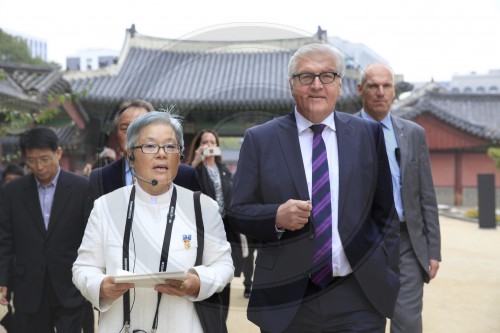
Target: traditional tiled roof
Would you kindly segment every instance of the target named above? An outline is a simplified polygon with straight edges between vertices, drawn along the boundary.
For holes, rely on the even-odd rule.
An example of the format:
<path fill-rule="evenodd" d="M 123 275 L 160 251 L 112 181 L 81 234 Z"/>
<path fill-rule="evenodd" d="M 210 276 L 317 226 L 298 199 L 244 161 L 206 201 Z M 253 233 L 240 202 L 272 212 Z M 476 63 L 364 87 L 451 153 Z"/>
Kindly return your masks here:
<path fill-rule="evenodd" d="M 118 64 L 93 72 L 68 72 L 65 76 L 74 91 L 88 90 L 83 100 L 101 103 L 114 102 L 132 98 L 146 99 L 157 105 L 166 105 L 175 104 L 182 109 L 235 110 L 268 110 L 292 108 L 293 104 L 287 81 L 287 68 L 290 57 L 297 48 L 305 44 L 318 41 L 315 37 L 277 40 L 228 42 L 212 41 L 173 40 L 146 36 L 134 32 L 132 37 L 129 30 Z M 348 79 L 344 83 L 344 89 L 355 90 L 355 84 L 349 84 Z M 344 91 L 343 97 L 357 95 L 355 91 Z"/>
<path fill-rule="evenodd" d="M 416 96 L 410 96 L 406 99 L 394 104 L 392 112 L 397 115 L 407 119 L 412 119 L 425 112 L 430 113 L 439 119 L 452 126 L 477 137 L 491 141 L 495 144 L 500 143 L 500 94 L 463 94 L 449 93 L 435 87 L 429 89 L 429 87 L 425 87 L 421 90 L 416 92 Z"/>
<path fill-rule="evenodd" d="M 49 122 L 60 139 L 61 145 L 66 148 L 75 149 L 81 148 L 84 139 L 79 131 L 84 128 L 89 119 L 88 116 L 78 102 L 65 101 L 60 104 L 57 97 L 71 92 L 71 87 L 61 74 L 58 67 L 43 65 L 29 65 L 0 62 L 0 108 L 13 109 L 22 112 L 30 112 L 58 106 L 62 112 Z M 9 134 L 0 139 L 4 151 L 16 151 L 19 147 L 19 139 L 18 135 L 26 130 L 23 126 L 19 128 L 12 128 L 8 129 Z"/>
<path fill-rule="evenodd" d="M 57 67 L 42 65 L 28 65 L 0 62 L 0 71 L 3 75 L 4 79 L 0 81 L 0 99 L 5 102 L 10 101 L 14 101 L 35 107 L 40 107 L 47 104 L 47 98 L 52 95 L 63 94 L 70 91 L 70 87 L 67 81 L 64 80 Z"/>
<path fill-rule="evenodd" d="M 81 135 L 82 135 L 80 130 L 74 126 L 70 125 L 69 126 L 57 127 L 50 127 L 56 134 L 59 140 L 59 144 L 65 149 L 73 150 L 77 150 L 81 148 L 82 142 Z M 10 152 L 15 151 L 19 149 L 20 140 L 20 136 L 6 135 L 8 136 L 2 137 L 1 141 L 3 149 Z"/>

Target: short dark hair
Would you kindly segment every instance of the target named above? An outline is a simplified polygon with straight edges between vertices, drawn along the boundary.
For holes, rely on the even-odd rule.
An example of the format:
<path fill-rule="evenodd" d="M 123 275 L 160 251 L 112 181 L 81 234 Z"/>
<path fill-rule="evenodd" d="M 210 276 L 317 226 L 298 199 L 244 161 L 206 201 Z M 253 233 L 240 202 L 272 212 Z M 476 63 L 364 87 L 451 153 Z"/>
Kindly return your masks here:
<path fill-rule="evenodd" d="M 36 149 L 49 149 L 55 152 L 59 146 L 59 140 L 57 136 L 54 131 L 46 127 L 37 127 L 28 131 L 21 137 L 20 142 L 20 146 L 22 154 L 26 154 L 27 150 Z"/>
<path fill-rule="evenodd" d="M 19 176 L 23 176 L 24 175 L 24 171 L 22 167 L 18 165 L 13 164 L 9 164 L 4 170 L 2 174 L 3 177 L 1 178 L 5 179 L 8 174 L 14 174 Z"/>

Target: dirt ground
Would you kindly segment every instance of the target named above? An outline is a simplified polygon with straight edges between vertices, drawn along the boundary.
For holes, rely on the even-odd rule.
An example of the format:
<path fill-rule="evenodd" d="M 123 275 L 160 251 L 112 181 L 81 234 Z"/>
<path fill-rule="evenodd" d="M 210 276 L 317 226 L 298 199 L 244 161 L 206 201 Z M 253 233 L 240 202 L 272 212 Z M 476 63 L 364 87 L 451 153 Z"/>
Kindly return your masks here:
<path fill-rule="evenodd" d="M 500 228 L 494 229 L 479 229 L 478 224 L 440 216 L 442 239 L 442 261 L 437 277 L 425 286 L 424 293 L 423 327 L 425 333 L 500 333 Z M 228 326 L 229 332 L 242 333 L 260 333 L 259 329 L 246 319 L 246 301 L 243 297 L 242 280 L 236 277 L 232 282 L 231 309 L 228 320 Z"/>
<path fill-rule="evenodd" d="M 494 229 L 479 229 L 478 224 L 441 216 L 442 250 L 443 261 L 437 276 L 424 290 L 424 300 L 423 323 L 425 333 L 500 333 L 500 228 Z M 230 333 L 260 333 L 259 329 L 246 319 L 246 309 L 247 301 L 243 296 L 242 278 L 235 278 L 232 283 L 231 300 L 231 307 L 228 319 L 228 329 Z M 6 332 L 0 327 L 0 333 Z"/>

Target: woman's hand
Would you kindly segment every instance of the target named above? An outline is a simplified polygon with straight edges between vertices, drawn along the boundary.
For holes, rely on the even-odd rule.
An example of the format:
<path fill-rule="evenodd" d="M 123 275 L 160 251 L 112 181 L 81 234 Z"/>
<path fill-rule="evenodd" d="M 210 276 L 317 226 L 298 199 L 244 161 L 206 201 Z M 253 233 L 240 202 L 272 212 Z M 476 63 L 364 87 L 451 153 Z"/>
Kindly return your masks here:
<path fill-rule="evenodd" d="M 202 157 L 203 149 L 206 147 L 204 146 L 199 146 L 195 151 L 195 155 L 193 160 L 190 165 L 196 168 L 200 163 L 203 163 L 203 155 Z"/>
<path fill-rule="evenodd" d="M 188 296 L 192 296 L 197 297 L 199 293 L 200 289 L 200 280 L 197 274 L 191 273 L 187 273 L 186 277 L 183 281 L 179 280 L 171 280 L 169 279 L 165 280 L 166 284 L 162 284 L 156 285 L 154 289 L 159 292 L 167 294 L 181 297 Z"/>
<path fill-rule="evenodd" d="M 114 283 L 114 276 L 107 276 L 101 283 L 100 289 L 100 293 L 99 298 L 111 301 L 115 301 L 115 300 L 123 295 L 129 289 L 134 287 L 134 283 Z"/>

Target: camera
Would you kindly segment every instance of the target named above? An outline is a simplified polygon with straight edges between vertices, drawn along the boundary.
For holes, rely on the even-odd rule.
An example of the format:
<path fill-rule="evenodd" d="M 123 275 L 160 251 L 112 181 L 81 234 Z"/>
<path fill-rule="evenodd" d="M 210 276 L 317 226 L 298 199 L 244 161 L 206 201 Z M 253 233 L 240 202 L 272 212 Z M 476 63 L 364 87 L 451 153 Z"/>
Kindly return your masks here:
<path fill-rule="evenodd" d="M 219 156 L 221 155 L 221 151 L 220 147 L 207 147 L 203 149 L 202 155 L 203 157 L 212 156 Z"/>

